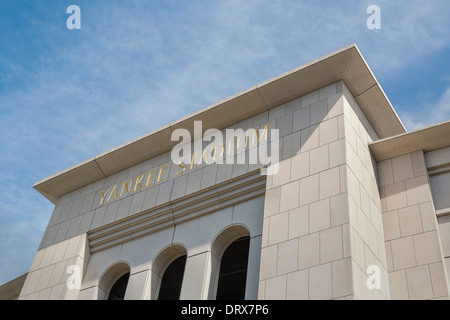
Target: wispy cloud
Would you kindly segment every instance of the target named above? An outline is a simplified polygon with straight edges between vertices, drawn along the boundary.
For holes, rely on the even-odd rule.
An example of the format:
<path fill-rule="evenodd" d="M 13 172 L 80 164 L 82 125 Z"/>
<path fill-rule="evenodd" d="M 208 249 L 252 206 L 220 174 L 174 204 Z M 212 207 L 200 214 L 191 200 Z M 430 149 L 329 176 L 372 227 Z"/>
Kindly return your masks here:
<path fill-rule="evenodd" d="M 409 131 L 415 130 L 421 128 L 431 125 L 437 124 L 441 122 L 450 120 L 450 85 L 438 99 L 427 104 L 420 105 L 419 107 L 413 110 L 409 111 L 405 108 L 400 114 L 401 120 L 402 118 L 404 124 Z"/>

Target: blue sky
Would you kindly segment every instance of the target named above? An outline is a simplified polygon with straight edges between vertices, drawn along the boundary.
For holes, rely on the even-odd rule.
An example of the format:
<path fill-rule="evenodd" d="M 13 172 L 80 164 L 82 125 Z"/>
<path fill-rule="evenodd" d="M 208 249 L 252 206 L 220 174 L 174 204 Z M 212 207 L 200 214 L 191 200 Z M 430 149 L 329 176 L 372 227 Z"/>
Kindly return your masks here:
<path fill-rule="evenodd" d="M 31 187 L 36 182 L 193 112 L 352 43 L 356 43 L 408 130 L 450 120 L 450 2 L 446 0 L 377 1 L 226 0 L 129 0 L 125 1 L 3 0 L 0 4 L 0 285 L 28 271 L 53 209 L 53 205 Z M 374 4 L 381 8 L 381 30 L 370 30 L 366 27 L 367 7 Z M 81 10 L 81 30 L 69 30 L 66 26 L 68 5 L 78 5 Z"/>

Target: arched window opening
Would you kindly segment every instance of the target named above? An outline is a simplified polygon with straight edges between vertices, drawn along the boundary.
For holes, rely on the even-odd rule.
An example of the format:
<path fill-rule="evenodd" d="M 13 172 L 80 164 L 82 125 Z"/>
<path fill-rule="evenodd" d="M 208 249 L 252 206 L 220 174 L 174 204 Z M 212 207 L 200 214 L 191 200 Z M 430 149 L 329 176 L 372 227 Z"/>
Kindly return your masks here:
<path fill-rule="evenodd" d="M 168 266 L 163 275 L 158 297 L 158 300 L 178 300 L 180 297 L 181 288 L 184 272 L 186 261 L 186 254 L 177 258 Z"/>
<path fill-rule="evenodd" d="M 218 286 L 216 298 L 218 300 L 245 300 L 245 294 L 248 262 L 250 236 L 246 236 L 238 239 L 231 243 L 224 252 L 221 259 Z"/>
<path fill-rule="evenodd" d="M 120 277 L 114 284 L 111 289 L 108 296 L 108 300 L 124 300 L 126 290 L 130 274 L 129 272 Z"/>

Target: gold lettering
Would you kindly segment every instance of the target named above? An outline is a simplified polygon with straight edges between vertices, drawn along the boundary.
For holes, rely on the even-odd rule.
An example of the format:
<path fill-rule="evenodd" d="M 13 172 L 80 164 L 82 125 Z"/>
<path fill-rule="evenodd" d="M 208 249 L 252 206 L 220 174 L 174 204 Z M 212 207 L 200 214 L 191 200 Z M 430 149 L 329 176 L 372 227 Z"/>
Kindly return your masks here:
<path fill-rule="evenodd" d="M 222 147 L 222 151 L 220 155 L 219 157 L 218 155 L 218 158 L 222 157 L 225 149 L 225 145 L 223 144 L 219 144 L 214 147 L 213 163 L 216 159 L 217 147 L 221 146 Z"/>
<path fill-rule="evenodd" d="M 145 174 L 141 176 L 136 178 L 136 184 L 135 182 L 134 192 L 135 190 L 136 192 L 137 188 L 139 188 L 138 190 L 143 189 L 142 188 L 141 182 L 145 175 Z"/>
<path fill-rule="evenodd" d="M 154 169 L 154 170 L 148 172 L 148 176 L 146 186 L 147 187 L 154 184 L 154 183 L 153 181 L 150 185 L 150 179 L 154 178 L 152 179 L 156 178 L 155 177 L 152 173 L 156 172 L 158 169 Z"/>
<path fill-rule="evenodd" d="M 208 164 L 209 164 L 209 163 L 207 148 L 205 148 L 199 162 L 197 166 L 198 168 L 202 163 L 203 159 L 205 159 L 205 163 Z"/>
<path fill-rule="evenodd" d="M 245 146 L 241 148 L 240 149 L 240 144 L 242 135 L 239 135 L 237 138 L 237 151 L 244 149 L 248 146 L 248 135 L 249 134 L 245 135 Z"/>
<path fill-rule="evenodd" d="M 108 192 L 110 188 L 106 189 L 108 190 L 102 190 L 101 193 L 101 200 L 99 204 L 100 205 L 102 205 L 107 192 Z"/>
<path fill-rule="evenodd" d="M 114 201 L 117 197 L 117 185 L 115 185 L 108 198 L 106 202 L 110 202 L 109 201 L 112 195 L 114 195 L 114 199 L 113 197 Z"/>
<path fill-rule="evenodd" d="M 184 165 L 183 160 L 182 159 L 178 165 L 178 166 L 182 168 L 182 171 L 180 172 L 176 172 L 176 175 L 182 174 L 185 170 L 186 168 L 185 163 Z"/>
<path fill-rule="evenodd" d="M 166 170 L 163 171 L 164 168 L 168 167 L 168 165 L 165 165 L 161 167 L 160 166 L 159 171 L 158 178 L 156 182 L 164 181 L 165 179 L 166 178 L 161 179 L 161 175 L 167 172 L 166 171 Z"/>
<path fill-rule="evenodd" d="M 260 143 L 259 129 L 253 129 L 255 133 L 253 136 L 252 145 L 254 145 L 255 139 L 255 135 L 256 135 L 258 143 Z M 263 136 L 265 132 L 265 138 L 266 142 L 268 139 L 268 129 L 271 123 L 268 123 L 264 128 L 261 136 Z"/>
<path fill-rule="evenodd" d="M 131 190 L 131 189 L 133 182 L 133 178 L 132 180 L 131 178 L 130 183 L 128 187 L 128 183 L 129 182 L 125 181 L 122 183 L 122 187 L 120 195 L 120 197 L 122 196 L 124 188 L 125 187 L 126 194 L 128 195 Z"/>
<path fill-rule="evenodd" d="M 192 170 L 194 165 L 194 161 L 195 157 L 198 153 L 195 153 L 191 155 L 192 159 L 191 158 L 191 163 L 190 170 Z"/>
<path fill-rule="evenodd" d="M 228 150 L 227 155 L 230 155 L 231 153 L 232 144 L 235 137 L 232 138 L 228 140 L 229 142 L 228 146 Z"/>

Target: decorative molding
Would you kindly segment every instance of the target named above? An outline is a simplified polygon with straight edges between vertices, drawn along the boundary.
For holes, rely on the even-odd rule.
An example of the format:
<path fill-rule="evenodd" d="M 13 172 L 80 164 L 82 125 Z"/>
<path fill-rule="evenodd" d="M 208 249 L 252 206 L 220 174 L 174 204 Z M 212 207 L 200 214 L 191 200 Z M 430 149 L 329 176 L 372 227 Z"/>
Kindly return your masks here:
<path fill-rule="evenodd" d="M 97 228 L 88 232 L 90 252 L 93 253 L 145 236 L 163 229 L 168 228 L 237 204 L 261 196 L 265 194 L 266 186 L 266 176 L 262 175 L 259 169 L 230 180 L 185 196 L 156 207 L 125 218 L 107 225 Z"/>

